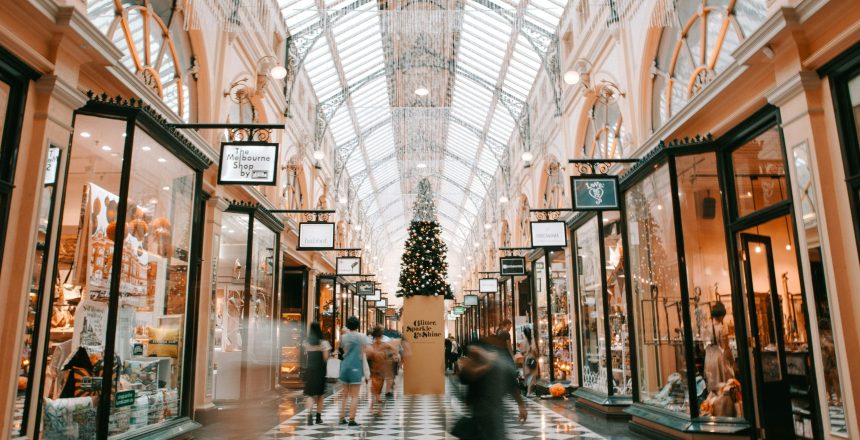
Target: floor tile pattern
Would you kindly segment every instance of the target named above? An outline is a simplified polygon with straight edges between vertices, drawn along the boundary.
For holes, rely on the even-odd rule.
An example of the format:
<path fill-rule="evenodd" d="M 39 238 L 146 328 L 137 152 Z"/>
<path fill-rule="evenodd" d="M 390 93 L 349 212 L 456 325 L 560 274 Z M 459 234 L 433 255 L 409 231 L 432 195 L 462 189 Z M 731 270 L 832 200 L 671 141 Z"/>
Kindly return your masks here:
<path fill-rule="evenodd" d="M 320 425 L 307 425 L 307 411 L 303 410 L 279 425 L 264 435 L 264 439 L 401 439 L 432 440 L 453 439 L 449 432 L 457 420 L 464 415 L 466 410 L 461 400 L 462 388 L 449 379 L 445 396 L 402 396 L 399 386 L 394 399 L 385 400 L 381 417 L 370 414 L 366 390 L 363 388 L 356 420 L 362 426 L 352 427 L 338 424 L 341 396 L 339 392 L 327 398 L 322 416 L 324 423 Z M 604 439 L 600 435 L 541 405 L 527 400 L 529 418 L 522 426 L 515 420 L 517 412 L 516 403 L 509 398 L 505 403 L 508 416 L 507 438 L 513 440 L 536 439 Z"/>

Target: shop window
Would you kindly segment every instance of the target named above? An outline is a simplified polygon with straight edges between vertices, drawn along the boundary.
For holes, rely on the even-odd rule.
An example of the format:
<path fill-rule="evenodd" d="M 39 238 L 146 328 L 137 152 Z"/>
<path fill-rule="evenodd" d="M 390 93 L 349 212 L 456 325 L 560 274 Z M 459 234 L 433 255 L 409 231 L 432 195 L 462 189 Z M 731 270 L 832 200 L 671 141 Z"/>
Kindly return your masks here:
<path fill-rule="evenodd" d="M 195 283 L 195 226 L 195 210 L 198 205 L 200 172 L 210 164 L 199 153 L 186 150 L 188 145 L 160 127 L 143 109 L 121 109 L 129 120 L 110 117 L 117 109 L 110 105 L 92 104 L 76 115 L 65 190 L 53 300 L 49 326 L 41 433 L 47 438 L 66 438 L 72 431 L 76 438 L 126 437 L 188 422 L 189 396 L 182 394 L 192 373 L 186 366 L 190 347 L 186 330 L 193 327 L 188 309 L 188 297 Z"/>
<path fill-rule="evenodd" d="M 625 195 L 626 214 L 630 264 L 630 279 L 636 327 L 639 394 L 640 402 L 676 412 L 690 414 L 689 394 L 682 314 L 681 291 L 670 183 L 669 167 L 665 164 L 657 167 L 654 172 L 633 186 Z"/>
<path fill-rule="evenodd" d="M 736 387 L 732 405 L 719 405 L 727 387 L 733 387 L 731 379 L 745 383 L 750 383 L 741 379 L 738 364 L 738 343 L 735 331 L 735 319 L 725 237 L 725 225 L 722 210 L 716 155 L 712 152 L 700 155 L 682 156 L 675 158 L 678 187 L 679 212 L 683 235 L 689 309 L 697 385 L 696 396 L 699 401 L 699 416 L 730 417 L 743 417 L 740 387 Z"/>
<path fill-rule="evenodd" d="M 258 219 L 259 211 L 246 205 L 232 205 L 222 215 L 216 299 L 215 343 L 213 357 L 216 371 L 213 387 L 214 399 L 221 401 L 254 398 L 271 389 L 276 376 L 275 360 L 277 352 L 274 337 L 275 276 L 278 265 L 278 233 L 280 225 Z"/>
<path fill-rule="evenodd" d="M 191 98 L 188 85 L 195 80 L 185 73 L 185 69 L 196 70 L 196 66 L 192 66 L 190 47 L 182 29 L 183 23 L 182 17 L 174 12 L 173 2 L 165 0 L 94 0 L 87 3 L 88 15 L 95 25 L 125 54 L 121 60 L 122 64 L 163 100 L 166 105 L 185 121 L 190 120 L 191 110 Z"/>
<path fill-rule="evenodd" d="M 577 251 L 577 281 L 579 305 L 582 370 L 581 383 L 583 387 L 607 394 L 607 378 L 606 343 L 605 328 L 602 321 L 605 316 L 602 294 L 601 269 L 599 242 L 598 220 L 596 216 L 574 232 L 574 244 Z"/>
<path fill-rule="evenodd" d="M 615 159 L 625 157 L 625 151 L 629 143 L 629 135 L 624 129 L 622 116 L 617 101 L 607 102 L 603 99 L 598 99 L 589 111 L 587 128 L 581 152 L 581 158 L 594 158 Z"/>
<path fill-rule="evenodd" d="M 731 53 L 764 22 L 766 10 L 765 0 L 697 0 L 676 2 L 677 22 L 663 29 L 652 71 L 652 129 L 656 130 L 681 110 L 695 96 L 712 82 L 732 62 Z"/>
<path fill-rule="evenodd" d="M 741 217 L 781 202 L 788 200 L 789 190 L 786 179 L 785 163 L 780 132 L 777 128 L 773 128 L 752 139 L 732 153 L 732 158 L 738 210 L 737 216 Z"/>
<path fill-rule="evenodd" d="M 534 334 L 539 353 L 539 378 L 547 383 L 550 379 L 550 351 L 549 336 L 550 332 L 549 311 L 547 303 L 546 280 L 546 257 L 542 256 L 541 258 L 533 262 L 534 284 L 534 293 L 536 313 L 534 323 L 535 329 Z"/>

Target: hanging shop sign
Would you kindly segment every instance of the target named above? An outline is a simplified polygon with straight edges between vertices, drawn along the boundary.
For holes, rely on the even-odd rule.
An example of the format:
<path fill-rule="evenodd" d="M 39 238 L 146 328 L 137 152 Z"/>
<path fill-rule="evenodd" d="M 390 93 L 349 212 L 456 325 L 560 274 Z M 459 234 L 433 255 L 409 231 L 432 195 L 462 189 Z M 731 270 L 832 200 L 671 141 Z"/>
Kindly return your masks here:
<path fill-rule="evenodd" d="M 297 250 L 330 250 L 334 249 L 335 237 L 335 224 L 328 222 L 304 222 L 299 224 L 299 233 Z"/>
<path fill-rule="evenodd" d="M 453 313 L 456 315 L 463 315 L 465 312 L 465 306 L 455 306 L 453 309 Z"/>
<path fill-rule="evenodd" d="M 56 179 L 59 166 L 60 148 L 54 147 L 50 147 L 47 154 L 45 174 L 43 183 L 46 185 L 52 185 L 56 183 Z"/>
<path fill-rule="evenodd" d="M 336 275 L 359 275 L 361 272 L 361 257 L 337 257 L 336 262 Z"/>
<path fill-rule="evenodd" d="M 573 201 L 572 206 L 574 210 L 584 211 L 607 210 L 619 210 L 619 188 L 617 176 L 601 175 L 580 175 L 570 177 L 572 191 L 571 189 Z"/>
<path fill-rule="evenodd" d="M 371 281 L 361 281 L 354 283 L 357 295 L 366 297 L 370 296 L 374 294 L 374 283 Z"/>
<path fill-rule="evenodd" d="M 225 185 L 233 184 L 242 185 L 276 185 L 276 167 L 278 155 L 278 144 L 263 142 L 246 142 L 222 142 L 219 164 L 219 173 L 218 184 Z"/>
<path fill-rule="evenodd" d="M 377 288 L 376 290 L 375 288 L 373 294 L 367 297 L 366 300 L 369 301 L 377 301 L 382 299 L 381 294 L 382 296 L 381 290 Z"/>
<path fill-rule="evenodd" d="M 500 257 L 500 276 L 511 276 L 524 275 L 526 274 L 525 269 L 526 265 L 524 257 Z"/>
<path fill-rule="evenodd" d="M 498 283 L 497 279 L 493 278 L 483 278 L 479 280 L 479 293 L 496 293 L 498 290 Z"/>
<path fill-rule="evenodd" d="M 378 308 L 387 309 L 388 306 L 387 299 L 382 299 L 375 302 L 375 307 Z"/>
<path fill-rule="evenodd" d="M 464 298 L 464 305 L 467 306 L 477 306 L 478 304 L 478 296 L 476 295 L 465 295 Z"/>
<path fill-rule="evenodd" d="M 530 223 L 531 233 L 531 244 L 533 248 L 550 247 L 567 247 L 567 241 L 565 223 L 561 221 L 535 221 Z"/>
<path fill-rule="evenodd" d="M 396 317 L 397 313 L 396 314 L 396 309 L 392 308 L 387 308 L 386 310 L 385 308 L 384 315 L 387 317 Z"/>

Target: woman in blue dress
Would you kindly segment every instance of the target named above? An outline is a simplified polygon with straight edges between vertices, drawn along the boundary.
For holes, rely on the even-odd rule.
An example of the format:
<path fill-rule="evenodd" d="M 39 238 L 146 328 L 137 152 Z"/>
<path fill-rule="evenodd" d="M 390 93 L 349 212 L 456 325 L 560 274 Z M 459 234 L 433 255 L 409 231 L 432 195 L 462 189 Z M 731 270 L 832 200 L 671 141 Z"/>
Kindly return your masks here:
<path fill-rule="evenodd" d="M 357 331 L 360 324 L 359 319 L 351 315 L 346 321 L 347 333 L 341 335 L 340 346 L 344 353 L 342 359 L 339 379 L 344 385 L 344 394 L 341 404 L 340 423 L 350 426 L 359 426 L 355 419 L 361 382 L 364 378 L 364 351 L 369 342 L 366 336 Z M 349 418 L 346 418 L 346 409 L 348 400 L 350 405 Z"/>

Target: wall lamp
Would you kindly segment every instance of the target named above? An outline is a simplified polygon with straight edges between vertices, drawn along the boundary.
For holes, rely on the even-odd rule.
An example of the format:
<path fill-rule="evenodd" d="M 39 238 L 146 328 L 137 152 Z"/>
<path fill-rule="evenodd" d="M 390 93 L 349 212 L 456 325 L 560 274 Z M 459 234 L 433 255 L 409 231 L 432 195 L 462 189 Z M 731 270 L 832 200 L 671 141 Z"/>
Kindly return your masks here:
<path fill-rule="evenodd" d="M 625 93 L 621 91 L 617 85 L 611 81 L 607 80 L 601 80 L 596 84 L 592 84 L 592 72 L 593 66 L 588 60 L 580 58 L 575 61 L 569 70 L 564 73 L 563 78 L 564 82 L 569 85 L 581 85 L 585 90 L 593 92 L 597 94 L 598 99 L 607 104 L 614 102 L 620 97 L 625 96 Z"/>
<path fill-rule="evenodd" d="M 285 67 L 279 63 L 278 59 L 271 55 L 267 55 L 259 59 L 256 64 L 257 86 L 258 91 L 265 88 L 269 78 L 277 80 L 283 80 L 287 75 L 287 71 Z"/>

